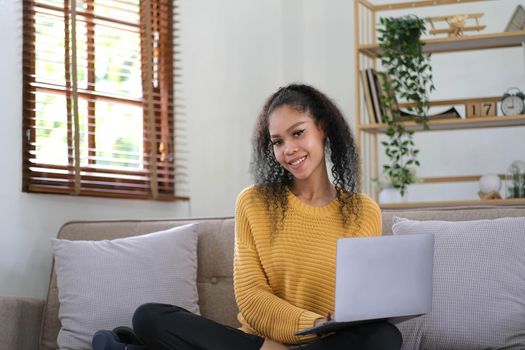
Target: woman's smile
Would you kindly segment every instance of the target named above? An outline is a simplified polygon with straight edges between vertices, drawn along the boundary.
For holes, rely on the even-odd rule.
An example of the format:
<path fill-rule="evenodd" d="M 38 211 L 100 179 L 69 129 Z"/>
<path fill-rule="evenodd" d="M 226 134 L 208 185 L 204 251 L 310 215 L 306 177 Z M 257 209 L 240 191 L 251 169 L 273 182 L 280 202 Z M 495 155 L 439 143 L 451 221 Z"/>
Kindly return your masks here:
<path fill-rule="evenodd" d="M 302 156 L 304 157 L 296 158 L 288 163 L 290 166 L 296 169 L 302 166 L 304 163 L 307 157 L 308 156 Z"/>

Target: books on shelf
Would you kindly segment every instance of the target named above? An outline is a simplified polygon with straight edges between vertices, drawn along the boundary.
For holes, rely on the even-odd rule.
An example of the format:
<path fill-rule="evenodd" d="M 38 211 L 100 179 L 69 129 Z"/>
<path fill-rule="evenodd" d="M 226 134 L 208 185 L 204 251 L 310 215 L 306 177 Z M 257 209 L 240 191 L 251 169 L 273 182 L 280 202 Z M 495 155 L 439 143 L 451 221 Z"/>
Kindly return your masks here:
<path fill-rule="evenodd" d="M 371 94 L 370 86 L 368 82 L 367 71 L 365 70 L 361 70 L 360 73 L 361 82 L 363 87 L 363 93 L 365 100 L 368 118 L 367 122 L 370 123 L 378 123 L 378 121 L 375 115 L 372 99 Z"/>
<path fill-rule="evenodd" d="M 375 114 L 377 122 L 382 124 L 384 121 L 383 114 L 383 110 L 381 106 L 381 94 L 382 90 L 379 84 L 377 72 L 373 68 L 368 68 L 367 70 L 368 82 L 370 87 L 372 100 Z"/>
<path fill-rule="evenodd" d="M 522 5 L 518 5 L 505 29 L 505 32 L 507 32 L 525 30 L 525 9 Z"/>
<path fill-rule="evenodd" d="M 378 74 L 376 70 L 372 68 L 367 68 L 360 71 L 360 75 L 363 87 L 364 97 L 366 105 L 367 113 L 369 117 L 369 123 L 386 123 L 386 118 L 384 117 L 390 115 L 390 111 L 384 109 L 381 105 L 381 96 L 384 89 L 383 74 Z M 431 108 L 435 111 L 430 111 L 427 116 L 428 120 L 446 119 L 455 118 L 462 118 L 456 108 L 452 106 L 453 107 L 448 107 L 444 110 L 436 112 L 436 108 Z M 418 120 L 422 119 L 422 117 L 411 111 L 401 109 L 400 121 Z"/>
<path fill-rule="evenodd" d="M 375 70 L 371 68 L 366 68 L 368 69 L 361 70 L 360 73 L 366 105 L 367 113 L 369 117 L 369 123 L 383 123 L 384 121 L 382 115 L 383 115 L 380 102 L 380 96 L 381 90 L 378 85 L 377 74 Z"/>

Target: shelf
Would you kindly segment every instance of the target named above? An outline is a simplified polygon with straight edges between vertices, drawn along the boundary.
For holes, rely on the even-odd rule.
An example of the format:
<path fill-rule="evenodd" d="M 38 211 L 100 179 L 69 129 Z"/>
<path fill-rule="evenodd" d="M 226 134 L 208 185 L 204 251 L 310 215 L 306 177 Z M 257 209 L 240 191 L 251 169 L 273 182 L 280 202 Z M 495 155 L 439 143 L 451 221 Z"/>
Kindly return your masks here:
<path fill-rule="evenodd" d="M 463 3 L 473 2 L 477 2 L 480 0 L 429 0 L 415 1 L 403 2 L 392 4 L 388 4 L 374 5 L 366 0 L 359 0 L 359 2 L 371 9 L 375 11 L 402 10 L 400 9 L 411 9 L 419 7 L 425 7 L 441 5 L 453 5 Z"/>
<path fill-rule="evenodd" d="M 417 177 L 417 184 L 434 184 L 438 183 L 465 182 L 478 182 L 482 175 L 467 175 L 465 176 L 442 176 L 438 177 L 434 176 L 435 177 Z M 497 174 L 503 182 L 507 176 L 504 174 Z"/>
<path fill-rule="evenodd" d="M 466 200 L 450 201 L 416 202 L 394 203 L 379 203 L 381 209 L 410 209 L 417 208 L 454 207 L 493 206 L 510 206 L 525 207 L 525 198 L 521 198 L 519 199 L 504 199 L 482 200 Z"/>
<path fill-rule="evenodd" d="M 445 106 L 464 105 L 468 103 L 498 102 L 500 102 L 503 96 L 498 96 L 496 97 L 493 96 L 489 97 L 465 98 L 452 99 L 440 100 L 432 100 L 427 102 L 430 107 L 437 106 Z M 416 107 L 416 103 L 399 103 L 398 107 L 403 108 Z"/>
<path fill-rule="evenodd" d="M 525 126 L 525 115 L 517 115 L 515 116 L 507 116 L 485 117 L 462 119 L 464 118 L 445 119 L 437 120 L 428 122 L 429 130 L 423 130 L 422 126 L 412 121 L 403 123 L 408 130 L 415 131 L 426 131 L 449 130 L 472 129 L 521 126 Z M 367 133 L 376 134 L 386 133 L 387 128 L 387 124 L 369 124 L 367 125 L 361 125 L 360 130 Z"/>
<path fill-rule="evenodd" d="M 424 52 L 431 53 L 459 52 L 463 51 L 480 50 L 501 48 L 520 47 L 525 40 L 525 31 L 518 31 L 514 32 L 510 32 L 474 35 L 467 35 L 456 38 L 438 38 L 425 40 Z M 375 59 L 380 52 L 378 44 L 358 45 L 359 52 Z"/>

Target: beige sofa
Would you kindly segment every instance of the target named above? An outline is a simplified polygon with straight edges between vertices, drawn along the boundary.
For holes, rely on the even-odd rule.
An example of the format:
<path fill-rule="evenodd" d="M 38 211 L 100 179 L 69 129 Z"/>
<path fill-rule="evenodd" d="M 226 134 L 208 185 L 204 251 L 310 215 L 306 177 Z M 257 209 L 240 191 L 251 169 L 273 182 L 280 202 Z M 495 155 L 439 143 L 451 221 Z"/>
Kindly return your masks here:
<path fill-rule="evenodd" d="M 71 222 L 64 225 L 58 234 L 59 238 L 74 240 L 97 240 L 144 234 L 192 222 L 198 223 L 199 242 L 198 247 L 198 287 L 200 308 L 203 315 L 219 322 L 234 326 L 238 325 L 236 318 L 237 309 L 235 303 L 232 284 L 232 268 L 234 225 L 234 218 L 218 218 L 214 219 L 168 220 L 139 220 L 84 222 Z M 6 297 L 0 297 L 0 350 L 15 350 L 56 349 L 56 340 L 60 325 L 58 318 L 58 300 L 55 274 L 53 270 L 46 300 Z M 383 234 L 391 234 L 392 215 L 421 220 L 442 220 L 455 221 L 525 216 L 525 206 L 519 207 L 503 207 L 445 208 L 398 210 L 383 210 Z"/>

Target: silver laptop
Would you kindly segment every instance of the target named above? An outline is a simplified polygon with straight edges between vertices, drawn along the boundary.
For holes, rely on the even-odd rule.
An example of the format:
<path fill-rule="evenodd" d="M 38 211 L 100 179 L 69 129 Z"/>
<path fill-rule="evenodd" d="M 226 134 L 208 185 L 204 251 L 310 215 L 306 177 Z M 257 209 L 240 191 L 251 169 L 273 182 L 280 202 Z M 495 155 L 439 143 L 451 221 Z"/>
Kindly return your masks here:
<path fill-rule="evenodd" d="M 362 238 L 343 238 L 338 240 L 337 245 L 335 297 L 335 307 L 333 320 L 318 326 L 309 328 L 297 333 L 297 335 L 314 334 L 324 334 L 350 327 L 357 324 L 386 319 L 395 322 L 397 318 L 404 319 L 421 315 L 430 312 L 432 303 L 432 286 L 433 264 L 434 238 L 432 234 L 414 234 L 410 235 L 372 237 Z"/>

